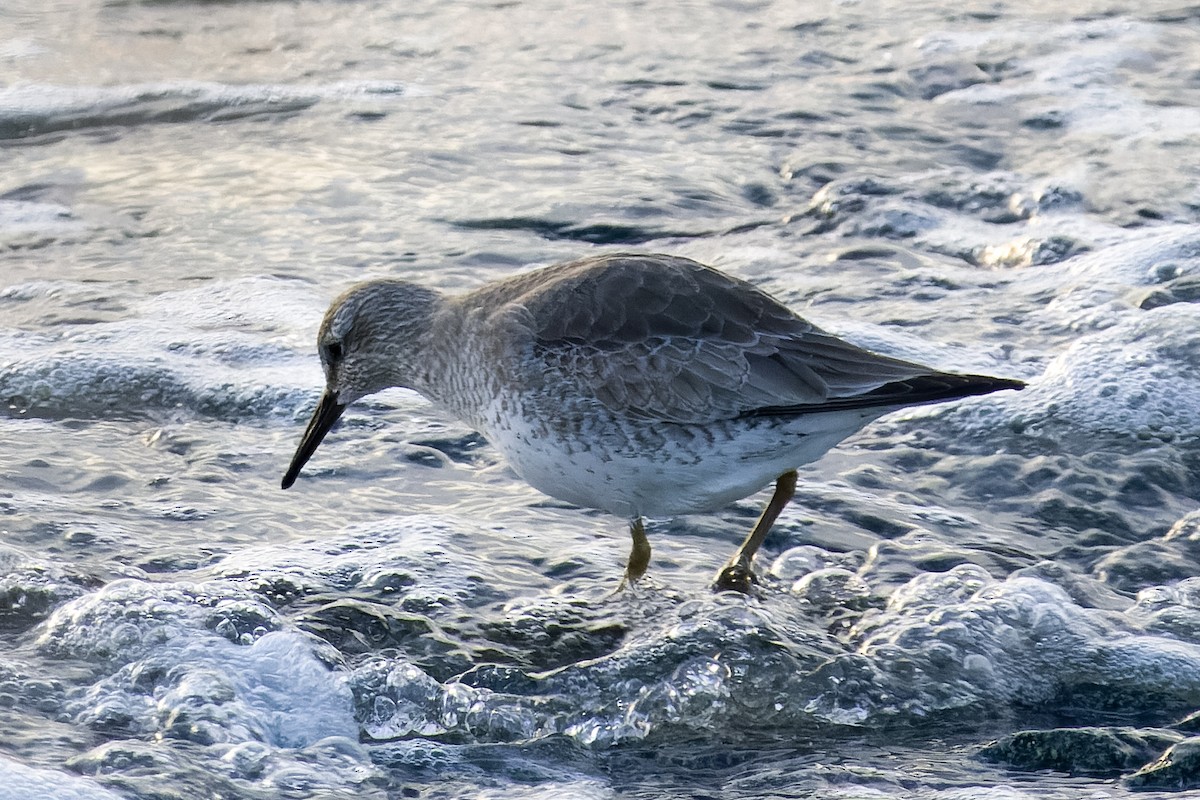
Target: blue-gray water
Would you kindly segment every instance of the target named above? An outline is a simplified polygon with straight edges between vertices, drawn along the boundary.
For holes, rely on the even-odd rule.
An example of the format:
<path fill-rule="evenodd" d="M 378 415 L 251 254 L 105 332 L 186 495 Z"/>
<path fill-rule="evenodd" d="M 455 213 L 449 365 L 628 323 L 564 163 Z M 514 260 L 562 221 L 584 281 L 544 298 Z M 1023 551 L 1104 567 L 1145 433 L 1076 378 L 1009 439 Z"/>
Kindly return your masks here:
<path fill-rule="evenodd" d="M 1200 517 L 1200 392 L 1200 11 L 1168 3 L 790 2 L 130 2 L 6 0 L 0 21 L 0 798 L 1108 798 L 1179 781 L 1184 768 L 1129 778 L 1174 743 L 1177 761 L 1196 743 L 1179 720 L 1200 707 Z M 481 439 L 407 392 L 390 391 L 351 411 L 290 492 L 277 486 L 321 385 L 313 335 L 328 300 L 354 280 L 393 274 L 456 291 L 539 264 L 614 247 L 689 255 L 759 284 L 824 326 L 884 352 L 1030 380 L 1030 389 L 887 416 L 801 472 L 800 492 L 764 547 L 762 598 L 715 596 L 706 587 L 767 498 L 759 494 L 720 514 L 653 522 L 654 560 L 645 586 L 613 596 L 629 546 L 623 521 L 556 503 L 523 486 Z M 987 757 L 986 745 L 1013 733 L 1116 725 L 1152 744 L 1096 767 L 1064 759 L 1052 770 Z"/>

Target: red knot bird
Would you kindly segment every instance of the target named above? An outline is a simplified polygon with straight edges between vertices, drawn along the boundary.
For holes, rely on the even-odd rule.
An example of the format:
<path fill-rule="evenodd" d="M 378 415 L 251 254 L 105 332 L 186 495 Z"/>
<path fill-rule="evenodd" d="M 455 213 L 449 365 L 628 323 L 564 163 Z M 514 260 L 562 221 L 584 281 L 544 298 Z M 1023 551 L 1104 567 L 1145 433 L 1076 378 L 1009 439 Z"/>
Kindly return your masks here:
<path fill-rule="evenodd" d="M 752 558 L 795 489 L 798 467 L 814 460 L 873 419 L 898 408 L 1023 387 L 1021 380 L 949 373 L 865 350 L 814 326 L 753 285 L 683 257 L 620 253 L 594 256 L 509 277 L 454 297 L 402 280 L 376 280 L 356 285 L 334 300 L 319 329 L 318 349 L 327 385 L 281 484 L 287 489 L 349 403 L 389 387 L 409 387 L 484 435 L 523 479 L 542 492 L 578 506 L 598 509 L 629 519 L 633 543 L 622 586 L 643 576 L 651 555 L 642 519 L 714 511 L 776 482 L 774 494 L 745 541 L 716 577 L 715 588 L 749 592 L 755 581 Z"/>

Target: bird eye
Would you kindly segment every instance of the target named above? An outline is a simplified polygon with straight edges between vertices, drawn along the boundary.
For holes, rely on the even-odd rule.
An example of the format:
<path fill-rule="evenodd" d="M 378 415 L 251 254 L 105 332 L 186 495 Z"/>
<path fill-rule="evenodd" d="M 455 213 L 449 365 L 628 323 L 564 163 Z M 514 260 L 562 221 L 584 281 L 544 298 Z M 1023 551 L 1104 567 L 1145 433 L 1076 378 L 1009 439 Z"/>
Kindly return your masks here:
<path fill-rule="evenodd" d="M 333 363 L 341 361 L 343 356 L 343 350 L 341 342 L 333 341 L 325 344 L 325 354 L 327 363 Z"/>

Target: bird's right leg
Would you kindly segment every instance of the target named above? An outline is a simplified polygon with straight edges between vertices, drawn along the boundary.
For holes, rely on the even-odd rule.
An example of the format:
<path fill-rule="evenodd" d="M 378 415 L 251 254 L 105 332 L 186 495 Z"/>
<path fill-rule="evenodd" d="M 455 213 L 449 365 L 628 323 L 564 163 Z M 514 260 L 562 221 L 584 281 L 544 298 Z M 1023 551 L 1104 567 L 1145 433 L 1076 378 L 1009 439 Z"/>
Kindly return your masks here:
<path fill-rule="evenodd" d="M 797 470 L 791 470 L 779 476 L 772 498 L 753 529 L 739 549 L 718 575 L 714 583 L 714 589 L 718 591 L 732 590 L 748 595 L 757 580 L 752 569 L 752 559 L 779 515 L 794 495 L 798 477 Z"/>
<path fill-rule="evenodd" d="M 640 516 L 634 518 L 629 525 L 632 539 L 632 547 L 624 577 L 617 591 L 621 591 L 627 585 L 635 583 L 645 574 L 651 557 L 651 548 L 645 533 L 643 521 Z"/>

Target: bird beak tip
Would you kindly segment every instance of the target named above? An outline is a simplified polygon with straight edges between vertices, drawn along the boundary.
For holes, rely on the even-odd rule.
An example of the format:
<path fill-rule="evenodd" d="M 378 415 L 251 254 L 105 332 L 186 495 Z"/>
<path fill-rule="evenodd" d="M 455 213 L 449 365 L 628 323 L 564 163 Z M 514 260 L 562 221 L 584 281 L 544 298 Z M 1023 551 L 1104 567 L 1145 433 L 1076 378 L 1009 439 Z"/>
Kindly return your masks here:
<path fill-rule="evenodd" d="M 326 391 L 319 402 L 302 437 L 292 461 L 281 482 L 282 489 L 286 490 L 293 485 L 301 470 L 315 451 L 326 434 L 338 420 L 346 406 L 339 403 L 334 393 Z"/>

